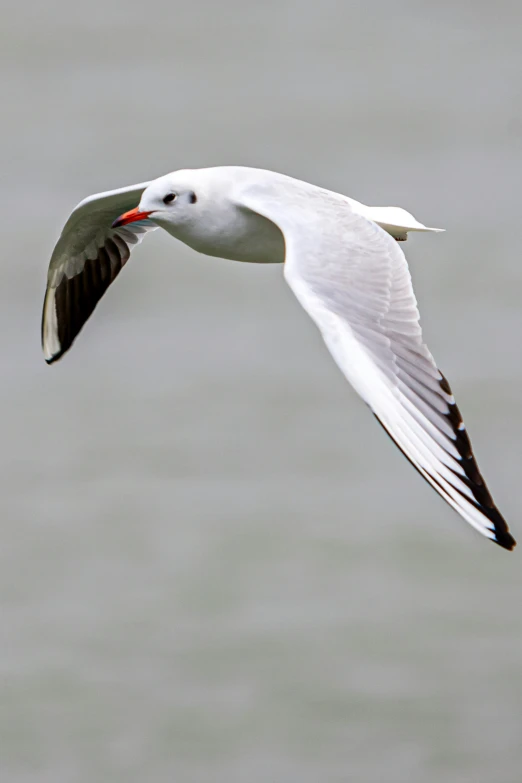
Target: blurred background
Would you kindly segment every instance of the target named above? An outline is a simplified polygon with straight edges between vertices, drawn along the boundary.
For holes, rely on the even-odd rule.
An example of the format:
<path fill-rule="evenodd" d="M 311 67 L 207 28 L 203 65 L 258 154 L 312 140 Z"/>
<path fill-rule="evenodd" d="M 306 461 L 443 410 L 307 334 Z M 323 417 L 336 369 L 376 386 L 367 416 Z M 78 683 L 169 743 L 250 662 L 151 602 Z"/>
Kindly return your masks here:
<path fill-rule="evenodd" d="M 516 783 L 522 764 L 522 553 L 507 553 L 474 533 L 417 475 L 382 432 L 335 367 L 312 324 L 284 283 L 280 268 L 237 264 L 199 256 L 158 231 L 141 246 L 63 361 L 49 369 L 41 358 L 39 329 L 48 258 L 72 206 L 88 194 L 150 179 L 178 168 L 238 163 L 278 170 L 376 205 L 398 204 L 447 234 L 413 237 L 404 248 L 410 261 L 427 341 L 454 389 L 486 479 L 515 536 L 521 540 L 520 483 L 522 423 L 520 192 L 522 153 L 522 6 L 517 2 L 339 2 L 214 0 L 137 2 L 133 0 L 3 2 L 0 32 L 3 250 L 0 268 L 0 324 L 4 342 L 1 380 L 0 713 L 0 779 L 14 783 L 138 783 L 380 782 Z"/>

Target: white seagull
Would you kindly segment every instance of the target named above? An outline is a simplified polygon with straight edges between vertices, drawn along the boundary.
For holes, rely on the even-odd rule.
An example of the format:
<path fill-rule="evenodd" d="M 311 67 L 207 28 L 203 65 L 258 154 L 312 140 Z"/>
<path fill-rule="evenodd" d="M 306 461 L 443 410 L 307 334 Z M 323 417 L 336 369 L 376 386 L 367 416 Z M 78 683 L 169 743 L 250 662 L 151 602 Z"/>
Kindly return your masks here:
<path fill-rule="evenodd" d="M 132 246 L 140 242 L 147 232 L 159 227 L 200 253 L 238 261 L 284 264 L 284 277 L 303 307 L 313 319 L 337 365 L 405 456 L 426 480 L 476 531 L 510 551 L 516 544 L 494 503 L 478 468 L 462 418 L 448 384 L 423 341 L 416 300 L 406 259 L 397 241 L 406 239 L 408 231 L 440 231 L 423 225 L 403 209 L 392 207 L 369 207 L 340 194 L 273 172 L 239 166 L 176 171 L 153 181 L 90 196 L 73 210 L 55 247 L 50 263 L 42 319 L 42 344 L 46 362 L 53 363 L 68 350 L 103 294 L 128 260 Z"/>

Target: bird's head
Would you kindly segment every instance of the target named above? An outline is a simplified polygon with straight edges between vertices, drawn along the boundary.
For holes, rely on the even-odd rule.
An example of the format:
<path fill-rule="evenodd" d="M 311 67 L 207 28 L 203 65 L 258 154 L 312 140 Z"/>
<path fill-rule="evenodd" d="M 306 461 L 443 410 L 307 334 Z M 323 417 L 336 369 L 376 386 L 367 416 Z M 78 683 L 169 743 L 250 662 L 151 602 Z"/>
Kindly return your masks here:
<path fill-rule="evenodd" d="M 172 233 L 175 226 L 183 225 L 196 219 L 201 206 L 198 195 L 197 173 L 190 171 L 177 171 L 159 178 L 151 183 L 145 190 L 137 207 L 123 214 L 114 221 L 113 229 L 130 223 L 149 219 L 161 226 Z"/>

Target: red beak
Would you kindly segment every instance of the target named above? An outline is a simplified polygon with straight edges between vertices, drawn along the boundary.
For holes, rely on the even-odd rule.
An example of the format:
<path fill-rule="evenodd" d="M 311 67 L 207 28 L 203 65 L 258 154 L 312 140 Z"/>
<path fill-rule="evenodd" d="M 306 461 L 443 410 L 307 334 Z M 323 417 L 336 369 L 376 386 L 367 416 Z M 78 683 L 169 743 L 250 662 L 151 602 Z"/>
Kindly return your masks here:
<path fill-rule="evenodd" d="M 114 228 L 120 227 L 130 223 L 142 220 L 147 219 L 152 212 L 140 212 L 137 207 L 123 214 L 119 217 L 113 222 L 111 227 Z"/>

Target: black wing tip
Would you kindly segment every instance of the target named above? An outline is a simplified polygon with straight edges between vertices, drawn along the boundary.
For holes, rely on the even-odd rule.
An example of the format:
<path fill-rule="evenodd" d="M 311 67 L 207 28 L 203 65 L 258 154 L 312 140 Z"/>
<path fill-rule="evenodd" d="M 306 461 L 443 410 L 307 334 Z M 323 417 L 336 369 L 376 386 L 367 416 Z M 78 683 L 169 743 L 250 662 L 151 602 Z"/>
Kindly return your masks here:
<path fill-rule="evenodd" d="M 508 530 L 504 531 L 495 531 L 495 538 L 491 540 L 501 547 L 509 551 L 513 551 L 513 550 L 517 544 L 516 540 L 513 537 Z"/>
<path fill-rule="evenodd" d="M 44 336 L 42 332 L 42 349 L 44 356 L 44 360 L 47 365 L 51 365 L 61 359 L 64 354 L 68 351 L 72 344 L 60 346 L 59 350 L 51 354 L 49 354 L 45 347 Z"/>
<path fill-rule="evenodd" d="M 487 536 L 491 541 L 504 549 L 511 551 L 514 549 L 517 543 L 513 536 L 510 534 L 508 526 L 502 515 L 494 504 L 486 488 L 482 478 L 477 467 L 477 473 L 480 478 L 481 484 L 486 492 L 490 503 L 487 505 L 475 499 L 474 504 L 493 525 L 491 532 L 494 537 Z M 390 438 L 397 446 L 401 452 L 410 463 L 427 482 L 426 476 L 421 472 L 419 468 L 402 448 L 376 413 L 372 411 L 375 418 Z M 474 457 L 471 451 L 471 446 L 468 438 L 467 442 L 470 450 L 470 457 L 474 462 Z M 454 406 L 454 407 L 461 422 L 459 410 Z M 439 492 L 444 499 L 446 499 L 443 493 Z M 470 485 L 472 489 L 474 485 Z"/>
<path fill-rule="evenodd" d="M 48 365 L 55 363 L 69 350 L 99 301 L 109 286 L 116 278 L 130 256 L 130 249 L 124 240 L 116 234 L 107 238 L 104 245 L 98 248 L 97 258 L 85 260 L 81 271 L 69 278 L 65 273 L 55 287 L 48 286 L 45 297 L 42 318 L 42 344 L 44 348 L 44 359 Z M 51 346 L 58 349 L 51 356 L 45 348 L 46 308 L 50 305 L 54 307 L 55 322 L 51 327 L 55 333 Z M 51 290 L 54 294 L 54 302 L 48 301 Z"/>
<path fill-rule="evenodd" d="M 476 502 L 477 509 L 481 511 L 484 515 L 493 525 L 491 532 L 495 536 L 489 539 L 507 551 L 512 551 L 517 543 L 511 534 L 508 526 L 503 516 L 495 505 L 487 506 Z"/>
<path fill-rule="evenodd" d="M 51 365 L 56 362 L 62 357 L 64 352 L 59 352 L 61 353 L 56 354 L 51 357 L 47 358 L 48 357 L 44 357 L 46 364 L 50 366 Z"/>
<path fill-rule="evenodd" d="M 456 439 L 455 444 L 461 455 L 460 463 L 466 474 L 468 487 L 473 492 L 476 507 L 488 518 L 493 525 L 492 532 L 495 536 L 491 540 L 508 551 L 512 551 L 516 545 L 516 541 L 510 533 L 506 521 L 494 503 L 478 467 L 466 429 L 458 406 L 453 402 L 449 407 L 447 417 L 453 426 Z M 441 373 L 440 387 L 448 394 L 452 394 L 451 388 L 445 376 Z"/>

